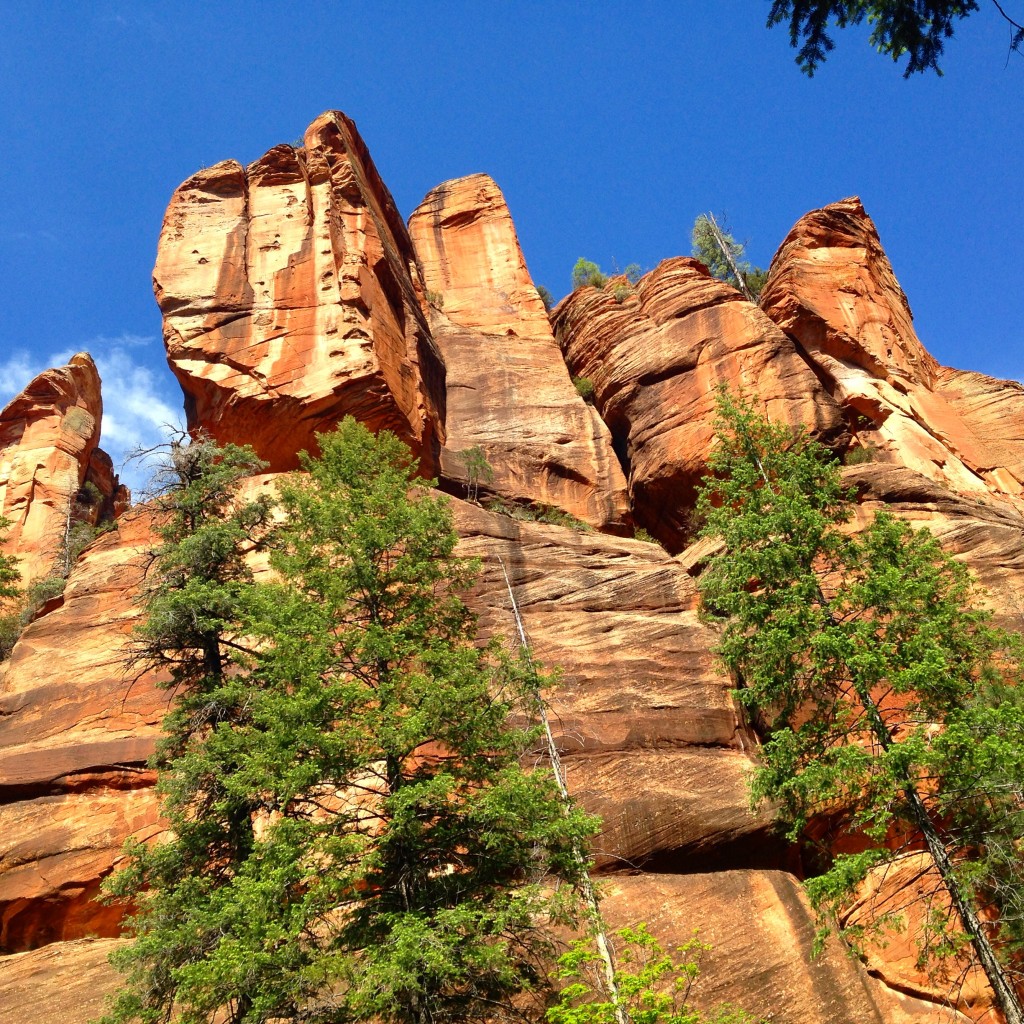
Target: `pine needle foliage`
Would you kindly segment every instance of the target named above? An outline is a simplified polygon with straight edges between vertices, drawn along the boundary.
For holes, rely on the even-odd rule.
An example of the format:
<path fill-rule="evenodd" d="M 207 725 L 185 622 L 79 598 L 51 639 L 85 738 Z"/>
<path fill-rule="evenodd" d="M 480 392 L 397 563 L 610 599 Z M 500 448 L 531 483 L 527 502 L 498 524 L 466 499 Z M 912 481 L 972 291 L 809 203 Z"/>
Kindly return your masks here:
<path fill-rule="evenodd" d="M 701 581 L 704 609 L 724 625 L 719 654 L 740 685 L 736 695 L 752 712 L 766 735 L 752 789 L 754 800 L 773 800 L 782 810 L 794 839 L 824 828 L 822 873 L 807 885 L 813 902 L 827 913 L 842 907 L 871 868 L 896 856 L 900 835 L 931 855 L 944 890 L 923 937 L 923 958 L 972 945 L 1009 1019 L 1019 1020 L 1019 1004 L 992 944 L 1012 959 L 1020 949 L 1024 879 L 1018 851 L 1024 835 L 1021 795 L 1024 790 L 1024 727 L 1019 640 L 994 628 L 967 568 L 944 553 L 934 537 L 881 512 L 855 537 L 843 531 L 853 508 L 833 455 L 802 432 L 768 422 L 724 391 L 719 398 L 718 440 L 697 508 L 707 518 L 703 534 L 724 540 L 725 552 L 713 560 Z M 830 857 L 828 843 L 843 832 L 860 835 L 862 851 Z"/>
<path fill-rule="evenodd" d="M 302 457 L 303 472 L 280 485 L 278 526 L 269 544 L 278 582 L 254 584 L 239 571 L 228 575 L 242 584 L 221 607 L 231 614 L 230 656 L 209 692 L 172 712 L 173 739 L 163 746 L 175 839 L 151 850 L 136 849 L 117 889 L 142 900 L 136 942 L 124 959 L 137 970 L 110 1021 L 165 1021 L 173 1010 L 185 1024 L 384 1021 L 418 1024 L 494 1019 L 518 993 L 543 986 L 548 949 L 540 928 L 547 918 L 568 918 L 551 877 L 574 881 L 580 869 L 572 851 L 594 831 L 592 819 L 559 804 L 550 771 L 527 772 L 520 760 L 536 739 L 532 729 L 512 726 L 525 673 L 493 647 L 474 645 L 475 622 L 459 596 L 472 581 L 476 566 L 454 554 L 457 539 L 446 500 L 429 492 L 406 448 L 387 431 L 376 437 L 348 418 L 334 434 L 319 436 L 320 458 Z M 195 733 L 188 725 L 214 704 L 220 710 Z M 225 550 L 239 551 L 240 535 L 232 534 Z"/>

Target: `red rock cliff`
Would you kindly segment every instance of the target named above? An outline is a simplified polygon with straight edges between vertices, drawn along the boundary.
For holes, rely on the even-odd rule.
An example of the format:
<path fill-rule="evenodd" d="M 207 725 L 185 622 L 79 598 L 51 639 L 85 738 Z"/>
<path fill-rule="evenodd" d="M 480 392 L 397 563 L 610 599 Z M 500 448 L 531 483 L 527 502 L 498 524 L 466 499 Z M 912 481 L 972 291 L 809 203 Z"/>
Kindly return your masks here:
<path fill-rule="evenodd" d="M 164 219 L 153 282 L 162 312 L 168 360 L 185 393 L 189 427 L 204 429 L 221 441 L 253 445 L 274 470 L 293 468 L 298 450 L 315 448 L 314 432 L 332 429 L 344 415 L 353 415 L 375 429 L 389 428 L 407 442 L 432 471 L 435 444 L 444 437 L 444 369 L 421 310 L 415 263 L 407 231 L 353 123 L 339 112 L 328 112 L 309 125 L 302 148 L 278 145 L 246 168 L 230 160 L 195 174 L 176 190 Z"/>

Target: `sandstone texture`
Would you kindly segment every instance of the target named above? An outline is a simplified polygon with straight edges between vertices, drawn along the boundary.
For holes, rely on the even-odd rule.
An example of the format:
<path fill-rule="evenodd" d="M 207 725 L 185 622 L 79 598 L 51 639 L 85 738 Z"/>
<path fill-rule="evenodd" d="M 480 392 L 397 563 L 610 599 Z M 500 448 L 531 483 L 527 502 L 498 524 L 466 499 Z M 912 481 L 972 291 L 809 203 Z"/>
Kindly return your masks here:
<path fill-rule="evenodd" d="M 17 556 L 24 583 L 50 574 L 57 562 L 71 505 L 87 480 L 97 485 L 103 504 L 92 512 L 95 519 L 102 511 L 105 519 L 122 510 L 127 502 L 127 492 L 119 485 L 108 456 L 98 448 L 102 410 L 99 375 L 89 354 L 79 353 L 66 366 L 42 372 L 0 412 L 0 514 L 11 522 L 4 551 Z"/>
<path fill-rule="evenodd" d="M 713 436 L 717 387 L 723 383 L 755 400 L 771 418 L 794 425 L 803 423 L 825 442 L 841 443 L 847 431 L 843 415 L 796 346 L 758 307 L 746 301 L 735 289 L 711 277 L 699 261 L 682 257 L 664 261 L 631 288 L 618 281 L 627 292 L 620 302 L 613 282 L 603 289 L 578 288 L 558 306 L 552 321 L 571 374 L 592 382 L 596 403 L 628 468 L 630 496 L 636 521 L 675 552 L 692 537 L 691 510 Z"/>
<path fill-rule="evenodd" d="M 115 936 L 120 932 L 120 912 L 95 900 L 101 879 L 109 873 L 127 836 L 147 837 L 156 831 L 157 809 L 146 761 L 152 752 L 167 705 L 167 694 L 156 687 L 154 677 L 130 666 L 130 632 L 139 616 L 133 600 L 142 584 L 153 538 L 150 518 L 143 509 L 123 516 L 116 531 L 106 534 L 85 552 L 68 580 L 62 604 L 29 624 L 8 662 L 0 666 L 0 954 L 22 951 L 45 943 L 90 935 Z"/>
<path fill-rule="evenodd" d="M 275 472 L 295 467 L 296 453 L 345 414 L 398 433 L 451 494 L 462 554 L 480 559 L 481 573 L 468 598 L 484 637 L 516 638 L 513 599 L 538 661 L 559 670 L 544 690 L 570 790 L 604 821 L 593 851 L 612 927 L 645 921 L 667 947 L 699 934 L 709 945 L 693 997 L 704 1009 L 728 1001 L 779 1024 L 931 1024 L 982 1018 L 990 995 L 975 975 L 948 1009 L 949 986 L 921 975 L 907 939 L 869 948 L 866 968 L 831 944 L 821 959 L 810 959 L 815 923 L 801 888 L 799 853 L 779 837 L 768 808 L 751 810 L 746 785 L 759 744 L 712 652 L 718 636 L 699 616 L 696 579 L 715 546 L 693 540 L 692 504 L 713 437 L 715 392 L 723 382 L 786 424 L 803 424 L 838 452 L 863 450 L 843 475 L 859 496 L 854 530 L 881 507 L 930 530 L 977 574 L 1000 624 L 1024 629 L 1024 387 L 936 364 L 916 336 L 908 303 L 860 201 L 847 199 L 801 218 L 774 259 L 760 308 L 683 256 L 665 261 L 638 282 L 579 289 L 548 316 L 531 281 L 505 199 L 485 174 L 449 181 L 428 194 L 405 228 L 351 121 L 332 111 L 313 122 L 301 147 L 277 146 L 246 169 L 231 160 L 200 172 L 175 191 L 164 223 L 155 275 L 170 365 L 185 391 L 190 427 L 229 442 L 253 443 Z M 63 596 L 46 605 L 0 668 L 0 1024 L 87 1024 L 117 981 L 105 958 L 122 932 L 120 912 L 95 898 L 126 838 L 155 839 L 163 831 L 148 763 L 169 698 L 156 676 L 131 664 L 131 634 L 155 539 L 155 509 L 132 509 L 98 443 L 101 405 L 96 367 L 82 355 L 34 380 L 0 415 L 0 511 L 13 521 L 9 542 L 29 577 L 50 572 L 69 503 L 87 480 L 100 489 L 104 516 L 125 513 L 74 564 Z M 850 913 L 855 922 L 904 906 L 914 915 L 930 878 L 914 854 L 871 881 Z M 481 496 L 521 506 L 553 506 L 581 520 L 581 530 L 513 517 L 460 498 L 471 490 L 465 452 L 478 446 L 494 472 L 477 480 Z M 592 382 L 594 405 L 581 400 L 573 376 Z M 662 543 L 629 539 L 635 521 Z"/>
<path fill-rule="evenodd" d="M 408 233 L 353 123 L 339 112 L 328 112 L 309 125 L 302 148 L 279 144 L 246 168 L 230 159 L 196 174 L 176 189 L 165 217 L 154 272 L 155 293 L 164 316 L 164 333 L 169 363 L 184 391 L 189 427 L 204 429 L 222 442 L 251 443 L 274 470 L 294 468 L 299 449 L 315 450 L 315 432 L 330 430 L 347 414 L 376 429 L 387 428 L 404 438 L 432 472 L 435 444 L 443 438 L 444 367 L 431 339 L 421 307 L 421 293 Z"/>
<path fill-rule="evenodd" d="M 760 303 L 766 314 L 798 343 L 825 382 L 832 397 L 847 411 L 858 444 L 885 461 L 896 462 L 962 495 L 993 498 L 1021 507 L 1023 469 L 1020 419 L 1024 404 L 1024 389 L 1015 384 L 940 367 L 926 351 L 915 333 L 908 299 L 897 282 L 874 225 L 857 198 L 850 198 L 807 214 L 792 229 L 773 260 Z"/>
<path fill-rule="evenodd" d="M 515 501 L 555 506 L 600 529 L 624 532 L 629 518 L 626 483 L 607 428 L 595 409 L 582 400 L 571 381 L 543 305 L 527 269 L 505 199 L 492 178 L 479 174 L 442 184 L 430 192 L 410 218 L 409 227 L 426 292 L 432 332 L 447 367 L 447 438 L 441 453 L 442 478 L 466 487 L 468 477 L 463 451 L 480 447 L 494 471 L 479 482 L 482 491 Z"/>

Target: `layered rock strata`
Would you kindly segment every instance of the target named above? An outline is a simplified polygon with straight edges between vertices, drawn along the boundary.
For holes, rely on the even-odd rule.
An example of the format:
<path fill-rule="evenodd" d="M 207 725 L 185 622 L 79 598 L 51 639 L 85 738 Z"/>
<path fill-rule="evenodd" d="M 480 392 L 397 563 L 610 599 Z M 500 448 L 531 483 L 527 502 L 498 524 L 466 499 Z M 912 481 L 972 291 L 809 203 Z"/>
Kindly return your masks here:
<path fill-rule="evenodd" d="M 109 873 L 127 836 L 148 837 L 156 829 L 157 807 L 147 766 L 167 704 L 167 694 L 156 688 L 154 678 L 131 664 L 131 631 L 140 616 L 134 600 L 143 582 L 153 540 L 150 517 L 142 510 L 124 515 L 117 531 L 104 535 L 81 557 L 67 583 L 62 604 L 33 621 L 23 633 L 9 661 L 0 667 L 0 952 L 16 952 L 58 940 L 119 934 L 121 912 L 96 900 L 100 881 Z"/>
<path fill-rule="evenodd" d="M 87 353 L 79 353 L 65 366 L 45 371 L 28 384 L 0 413 L 0 514 L 11 522 L 4 550 L 18 557 L 22 580 L 28 582 L 47 575 L 55 568 L 75 500 L 86 481 L 95 484 L 101 500 L 88 512 L 95 520 L 102 512 L 106 519 L 123 510 L 129 497 L 115 477 L 108 455 L 98 448 L 102 415 L 100 380 L 95 364 Z"/>
<path fill-rule="evenodd" d="M 1024 405 L 1024 390 L 1018 384 L 940 367 L 917 338 L 907 297 L 898 284 L 875 227 L 856 196 L 809 213 L 797 222 L 774 257 L 760 303 L 766 314 L 797 342 L 821 377 L 834 400 L 847 410 L 859 446 L 878 459 L 903 465 L 945 487 L 966 496 L 997 499 L 1024 508 L 1024 441 L 1020 424 Z"/>
<path fill-rule="evenodd" d="M 480 447 L 492 471 L 474 482 L 482 491 L 515 501 L 555 506 L 600 529 L 624 532 L 629 519 L 626 485 L 608 430 L 594 408 L 584 402 L 573 385 L 553 335 L 547 313 L 528 272 L 505 199 L 492 178 L 479 174 L 441 184 L 429 193 L 410 218 L 409 227 L 426 290 L 432 331 L 447 366 L 447 440 L 441 452 L 441 477 L 466 489 L 470 483 L 463 451 Z"/>
<path fill-rule="evenodd" d="M 231 159 L 197 173 L 175 190 L 162 227 L 154 276 L 154 289 L 163 315 L 168 361 L 184 391 L 189 428 L 201 428 L 222 442 L 251 443 L 274 470 L 294 468 L 299 449 L 315 450 L 315 432 L 332 429 L 344 415 L 352 415 L 374 429 L 389 428 L 409 444 L 432 472 L 435 446 L 444 436 L 444 367 L 430 336 L 421 307 L 421 292 L 408 233 L 353 123 L 339 112 L 328 112 L 309 125 L 302 148 L 279 144 L 246 168 Z"/>
<path fill-rule="evenodd" d="M 559 305 L 552 321 L 571 374 L 591 381 L 597 405 L 628 468 L 630 496 L 636 520 L 671 549 L 678 551 L 693 534 L 692 509 L 713 436 L 717 388 L 723 384 L 752 398 L 774 420 L 794 425 L 805 424 L 826 443 L 843 444 L 847 427 L 842 414 L 792 340 L 735 289 L 713 278 L 697 260 L 681 257 L 664 261 L 631 288 L 619 280 L 602 289 L 587 287 L 576 290 Z"/>

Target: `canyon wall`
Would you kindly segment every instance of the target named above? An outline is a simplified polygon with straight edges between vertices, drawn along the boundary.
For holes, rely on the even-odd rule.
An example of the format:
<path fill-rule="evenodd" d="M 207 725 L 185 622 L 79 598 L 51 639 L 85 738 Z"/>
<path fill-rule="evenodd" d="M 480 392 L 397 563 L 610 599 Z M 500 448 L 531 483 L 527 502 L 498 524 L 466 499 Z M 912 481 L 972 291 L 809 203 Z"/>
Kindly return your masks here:
<path fill-rule="evenodd" d="M 302 147 L 277 146 L 245 169 L 229 160 L 192 176 L 173 194 L 161 235 L 155 278 L 170 365 L 183 388 L 190 426 L 226 441 L 253 444 L 273 472 L 251 486 L 267 487 L 344 414 L 398 433 L 451 496 L 462 552 L 480 559 L 481 573 L 467 600 L 480 617 L 482 637 L 512 635 L 511 585 L 539 659 L 562 670 L 548 696 L 571 791 L 604 821 L 593 852 L 613 925 L 643 921 L 668 944 L 685 941 L 696 927 L 710 944 L 696 996 L 702 1006 L 728 999 L 774 1021 L 899 1024 L 966 1019 L 944 1005 L 949 989 L 921 974 L 904 946 L 872 949 L 867 970 L 832 942 L 813 960 L 814 919 L 802 892 L 798 851 L 780 839 L 767 809 L 751 810 L 745 785 L 758 745 L 713 654 L 716 633 L 698 614 L 697 576 L 708 548 L 694 539 L 693 499 L 712 442 L 715 396 L 721 383 L 748 396 L 776 420 L 803 425 L 838 452 L 863 451 L 843 472 L 858 494 L 858 522 L 882 507 L 931 530 L 978 574 L 1001 621 L 1024 627 L 1023 390 L 1016 384 L 938 366 L 915 335 L 909 306 L 860 201 L 847 199 L 801 218 L 776 254 L 760 305 L 753 305 L 686 256 L 666 260 L 636 282 L 578 289 L 548 315 L 527 271 L 507 203 L 491 178 L 475 174 L 429 191 L 405 228 L 351 120 L 329 112 L 309 126 Z M 156 537 L 152 507 L 128 511 L 75 562 L 61 601 L 40 611 L 0 670 L 0 1003 L 25 1024 L 88 1021 L 117 980 L 103 961 L 122 933 L 119 912 L 96 898 L 126 838 L 151 839 L 162 831 L 148 759 L 169 699 L 160 678 L 132 661 L 132 632 Z M 36 380 L 0 415 L 0 498 L 13 527 L 9 542 L 33 572 L 45 572 L 68 500 L 98 464 L 99 384 L 90 360 L 81 356 Z M 987 1010 L 987 991 L 973 980 L 956 1005 L 975 1020 Z M 915 864 L 906 863 L 890 900 L 915 891 Z M 590 380 L 594 402 L 584 401 L 571 378 Z M 661 543 L 632 537 L 635 523 Z M 529 521 L 554 509 L 559 523 Z"/>

